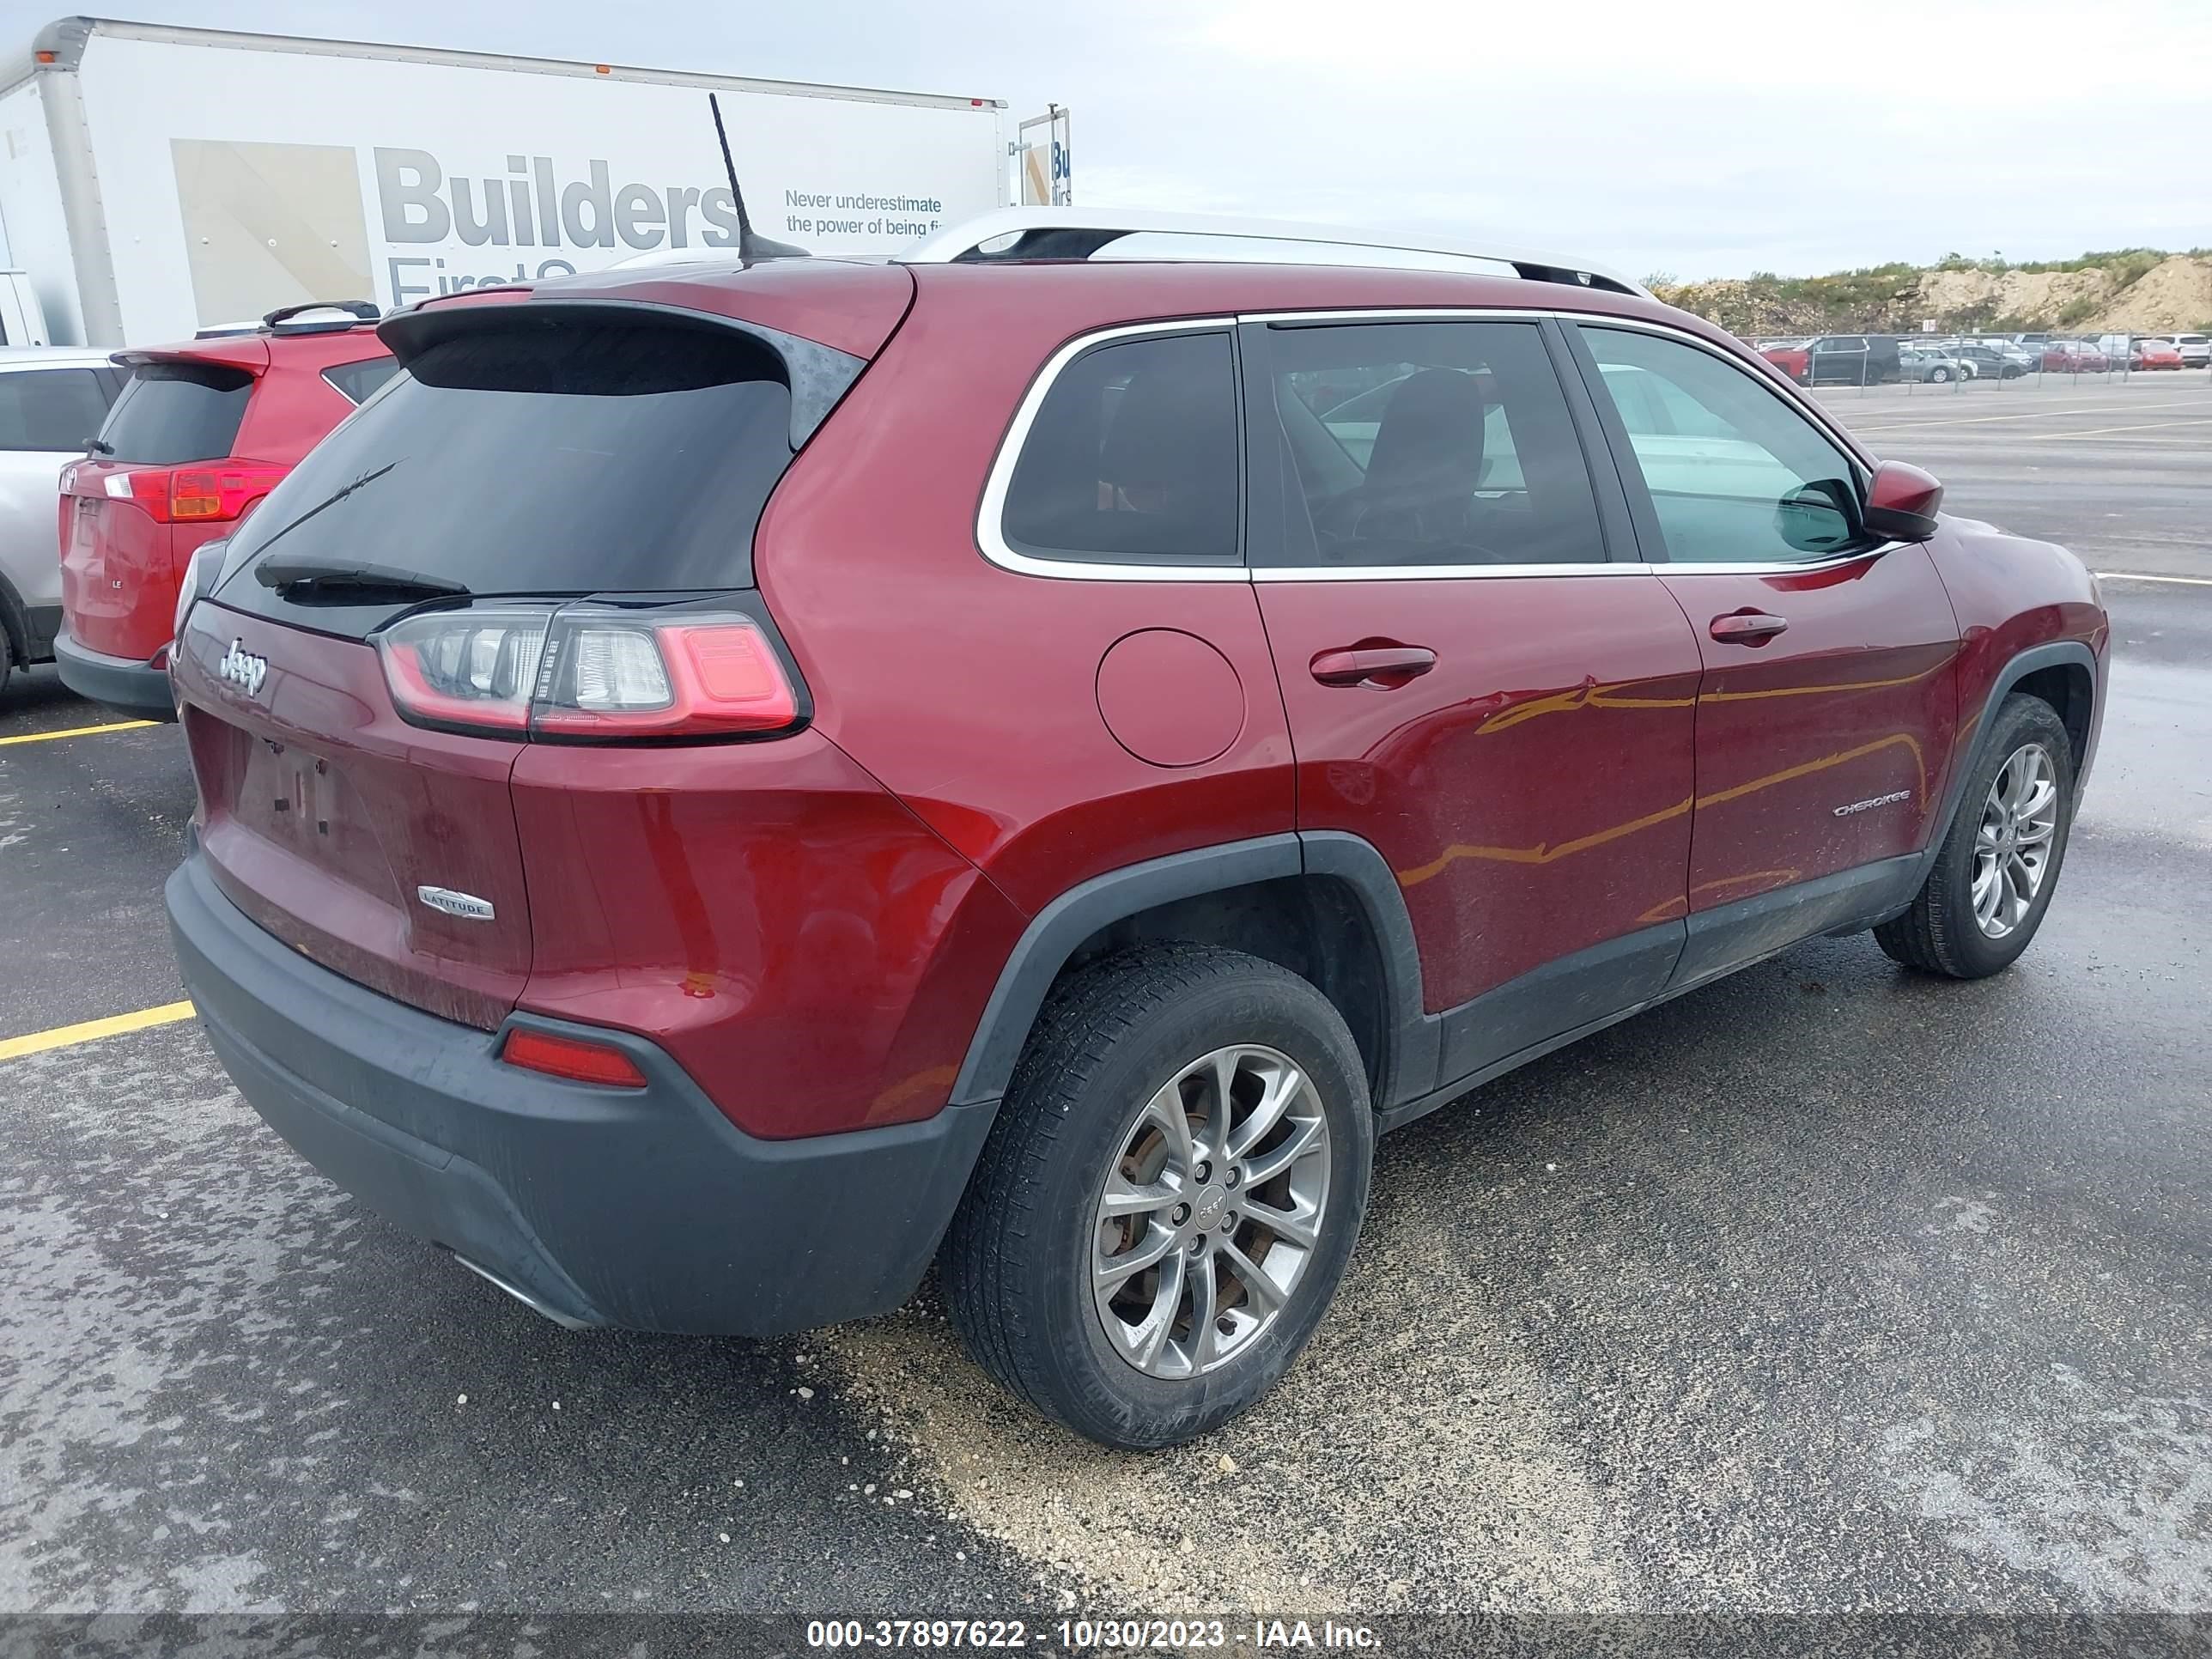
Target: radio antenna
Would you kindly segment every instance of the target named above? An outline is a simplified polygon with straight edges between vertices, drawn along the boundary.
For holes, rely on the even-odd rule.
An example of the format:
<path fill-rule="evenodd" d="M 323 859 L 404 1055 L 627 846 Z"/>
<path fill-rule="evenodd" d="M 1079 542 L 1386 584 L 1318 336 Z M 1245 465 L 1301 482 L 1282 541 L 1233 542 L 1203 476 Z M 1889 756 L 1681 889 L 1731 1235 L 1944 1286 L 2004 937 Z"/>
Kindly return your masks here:
<path fill-rule="evenodd" d="M 758 235 L 752 228 L 732 158 L 717 95 L 710 91 L 709 102 L 718 143 L 728 179 L 738 225 L 738 250 L 741 259 L 746 262 L 779 258 L 809 258 L 806 249 Z"/>

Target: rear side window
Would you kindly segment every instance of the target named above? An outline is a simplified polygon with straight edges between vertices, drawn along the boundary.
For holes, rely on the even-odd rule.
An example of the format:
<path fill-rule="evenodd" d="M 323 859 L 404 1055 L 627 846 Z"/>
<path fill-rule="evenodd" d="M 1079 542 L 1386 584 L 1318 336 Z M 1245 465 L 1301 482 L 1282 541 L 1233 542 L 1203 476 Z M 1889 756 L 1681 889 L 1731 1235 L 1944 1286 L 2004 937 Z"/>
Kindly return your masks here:
<path fill-rule="evenodd" d="M 360 404 L 395 374 L 399 368 L 395 357 L 386 356 L 331 366 L 322 372 L 325 380 L 353 404 Z"/>
<path fill-rule="evenodd" d="M 255 377 L 245 370 L 214 364 L 155 363 L 137 366 L 99 435 L 110 448 L 109 459 L 131 463 L 166 465 L 230 456 L 251 396 Z"/>
<path fill-rule="evenodd" d="M 790 396 L 775 352 L 750 336 L 715 325 L 512 327 L 489 323 L 428 346 L 386 387 L 309 453 L 234 537 L 223 603 L 336 632 L 365 632 L 381 618 L 287 599 L 253 578 L 258 556 L 274 550 L 290 565 L 371 566 L 492 594 L 567 594 L 746 587 L 751 585 L 751 541 L 761 510 L 793 458 Z"/>
<path fill-rule="evenodd" d="M 1037 556 L 1108 562 L 1228 563 L 1238 557 L 1239 465 L 1234 367 L 1229 336 L 1218 331 L 1123 339 L 1096 347 L 1066 364 L 1054 379 L 1024 438 L 1006 493 L 1000 529 L 1010 548 Z"/>
<path fill-rule="evenodd" d="M 1267 331 L 1268 369 L 1290 468 L 1285 480 L 1284 546 L 1255 556 L 1255 564 L 1392 567 L 1591 562 L 1607 557 L 1590 477 L 1562 388 L 1535 324 L 1449 321 L 1273 327 Z"/>
<path fill-rule="evenodd" d="M 0 373 L 0 450 L 82 452 L 98 432 L 108 412 L 109 394 L 95 371 L 88 368 Z"/>

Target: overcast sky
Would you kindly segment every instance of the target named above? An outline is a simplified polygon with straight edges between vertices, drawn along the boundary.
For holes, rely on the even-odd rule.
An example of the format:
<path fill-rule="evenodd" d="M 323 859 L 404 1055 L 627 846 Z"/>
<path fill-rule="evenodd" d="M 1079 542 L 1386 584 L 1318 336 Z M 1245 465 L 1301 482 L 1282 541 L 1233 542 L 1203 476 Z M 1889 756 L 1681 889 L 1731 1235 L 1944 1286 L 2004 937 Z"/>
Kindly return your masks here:
<path fill-rule="evenodd" d="M 2134 243 L 2180 248 L 2212 242 L 2212 0 L 1565 0 L 1547 6 L 1472 0 L 957 0 L 906 5 L 847 1 L 545 0 L 483 5 L 465 0 L 131 0 L 121 14 L 148 20 L 993 96 L 1027 115 L 1054 99 L 1072 107 L 1077 201 L 1458 232 L 1583 254 L 1641 276 L 1808 273 L 1894 258 L 1929 261 L 1950 250 L 2045 258 Z M 10 59 L 63 7 L 0 0 Z"/>

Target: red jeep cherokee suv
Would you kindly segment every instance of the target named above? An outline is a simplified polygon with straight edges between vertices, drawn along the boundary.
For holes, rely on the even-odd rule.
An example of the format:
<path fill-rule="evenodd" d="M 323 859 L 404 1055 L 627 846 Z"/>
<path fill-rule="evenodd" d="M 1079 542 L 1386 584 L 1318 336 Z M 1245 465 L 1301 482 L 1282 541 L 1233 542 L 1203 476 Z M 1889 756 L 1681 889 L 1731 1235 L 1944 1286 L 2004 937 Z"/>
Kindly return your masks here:
<path fill-rule="evenodd" d="M 360 301 L 289 307 L 270 313 L 259 329 L 215 335 L 174 346 L 117 352 L 112 361 L 133 372 L 86 459 L 63 473 L 59 507 L 64 625 L 54 647 L 61 679 L 79 695 L 144 718 L 175 718 L 167 664 L 181 577 L 199 547 L 231 534 L 298 459 L 397 369 L 393 358 L 374 332 L 375 307 Z"/>
<path fill-rule="evenodd" d="M 2051 900 L 2101 716 L 2108 629 L 2092 577 L 2063 550 L 1938 514 L 1933 479 L 1875 459 L 1744 346 L 1604 274 L 1534 260 L 1445 270 L 1236 263 L 1087 260 L 1119 232 L 1037 209 L 939 236 L 905 261 L 668 264 L 426 302 L 380 327 L 406 371 L 300 465 L 195 580 L 172 665 L 200 801 L 168 901 L 185 982 L 241 1092 L 298 1151 L 368 1206 L 563 1324 L 761 1334 L 885 1312 L 909 1297 L 932 1261 L 977 1361 L 1035 1407 L 1104 1443 L 1160 1446 L 1219 1424 L 1276 1382 L 1322 1316 L 1361 1224 L 1375 1137 L 1537 1055 L 1811 936 L 1868 929 L 1901 963 L 1966 979 L 1997 972 L 2025 949 Z"/>

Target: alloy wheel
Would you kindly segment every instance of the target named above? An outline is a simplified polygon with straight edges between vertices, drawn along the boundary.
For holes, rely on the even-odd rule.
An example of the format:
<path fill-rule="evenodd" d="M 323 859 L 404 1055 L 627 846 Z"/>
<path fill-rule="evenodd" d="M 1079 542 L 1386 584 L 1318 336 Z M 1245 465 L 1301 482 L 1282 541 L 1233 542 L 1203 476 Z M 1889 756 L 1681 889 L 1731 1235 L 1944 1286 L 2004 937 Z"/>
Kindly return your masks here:
<path fill-rule="evenodd" d="M 1125 1361 L 1146 1375 L 1170 1379 L 1194 1376 L 1227 1364 L 1262 1336 L 1279 1319 L 1314 1260 L 1328 1214 L 1331 1132 L 1315 1085 L 1287 1055 L 1267 1047 L 1240 1045 L 1218 1048 L 1189 1063 L 1141 1106 L 1127 1127 L 1096 1206 L 1091 1284 L 1097 1314 L 1110 1344 Z"/>
<path fill-rule="evenodd" d="M 2015 750 L 2001 768 L 1984 802 L 1975 840 L 1971 893 L 1975 918 L 1983 933 L 1992 939 L 2006 939 L 2022 924 L 2048 876 L 2058 822 L 2059 799 L 2055 767 L 2049 751 L 2040 744 L 2028 744 Z"/>

